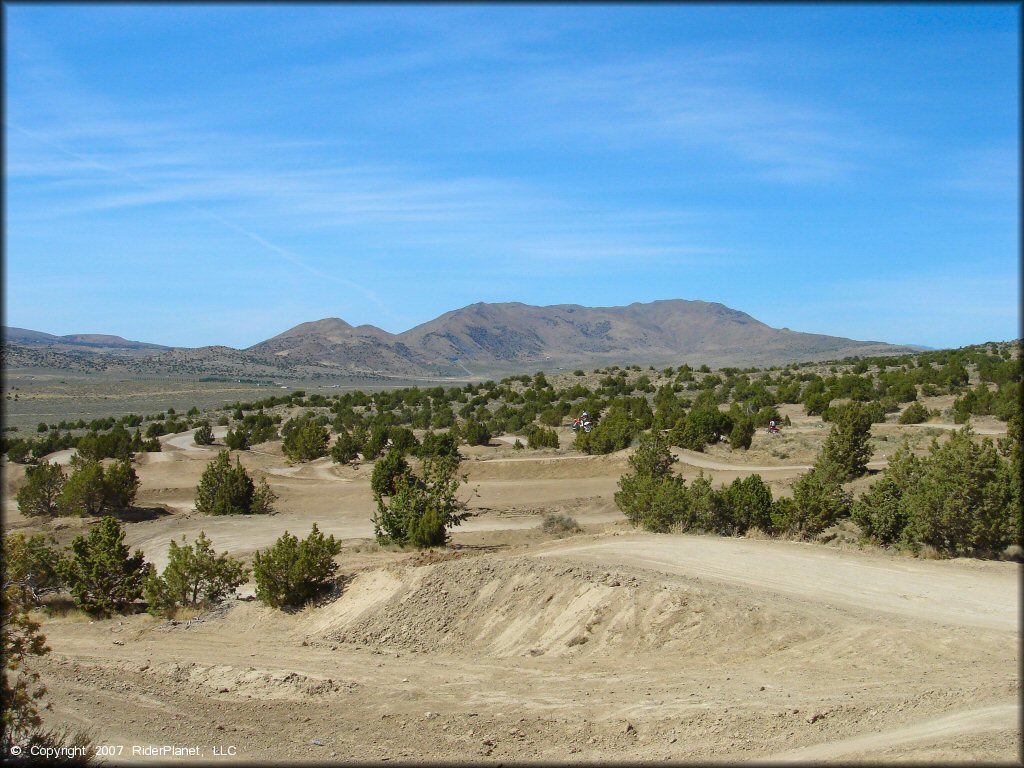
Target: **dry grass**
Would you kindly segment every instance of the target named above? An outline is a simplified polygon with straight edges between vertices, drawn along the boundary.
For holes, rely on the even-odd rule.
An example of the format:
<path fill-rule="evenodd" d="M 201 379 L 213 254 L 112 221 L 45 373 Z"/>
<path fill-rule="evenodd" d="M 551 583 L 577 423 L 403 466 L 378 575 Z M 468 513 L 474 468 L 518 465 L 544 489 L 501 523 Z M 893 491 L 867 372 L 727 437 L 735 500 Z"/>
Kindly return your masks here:
<path fill-rule="evenodd" d="M 546 533 L 561 535 L 579 533 L 582 529 L 574 518 L 568 515 L 562 514 L 546 514 L 543 519 L 540 526 L 541 530 Z"/>

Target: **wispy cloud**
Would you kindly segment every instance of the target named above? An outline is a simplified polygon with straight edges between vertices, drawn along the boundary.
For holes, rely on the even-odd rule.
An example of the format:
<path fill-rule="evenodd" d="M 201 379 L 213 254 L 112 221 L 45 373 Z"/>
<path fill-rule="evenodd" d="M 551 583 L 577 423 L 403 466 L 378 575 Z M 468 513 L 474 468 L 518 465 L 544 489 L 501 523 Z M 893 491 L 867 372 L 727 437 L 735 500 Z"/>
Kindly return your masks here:
<path fill-rule="evenodd" d="M 944 186 L 956 192 L 964 192 L 1009 200 L 1018 200 L 1020 191 L 1020 153 L 1019 146 L 990 146 L 974 148 L 957 153 L 948 164 L 949 174 L 944 180 Z"/>
<path fill-rule="evenodd" d="M 1017 200 L 1017 152 L 1000 143 L 998 129 L 964 138 L 957 127 L 888 119 L 880 105 L 913 103 L 899 85 L 869 79 L 885 68 L 885 56 L 841 43 L 838 24 L 827 42 L 789 29 L 780 42 L 759 36 L 757 19 L 735 29 L 710 15 L 603 7 L 583 14 L 560 8 L 390 7 L 206 9 L 198 16 L 173 8 L 118 16 L 75 10 L 85 34 L 74 38 L 56 15 L 19 6 L 9 16 L 6 179 L 9 275 L 51 274 L 98 262 L 119 285 L 187 285 L 181 274 L 216 291 L 228 275 L 246 280 L 245 299 L 269 308 L 285 307 L 291 290 L 318 308 L 352 300 L 355 319 L 410 317 L 429 280 L 431 299 L 457 305 L 488 296 L 566 298 L 546 284 L 601 283 L 605 303 L 645 292 L 737 290 L 729 295 L 762 297 L 764 281 L 794 286 L 794 303 L 831 318 L 833 304 L 868 318 L 881 317 L 887 302 L 909 329 L 919 316 L 937 324 L 941 304 L 969 315 L 974 300 L 986 308 L 985 289 L 951 292 L 968 269 L 942 269 L 972 247 L 997 261 L 1006 243 L 1007 200 Z M 881 275 L 893 271 L 878 253 L 906 254 L 921 274 L 942 274 L 933 285 L 907 280 L 896 292 L 864 285 L 862 296 L 834 277 L 850 271 L 838 262 L 860 252 Z M 825 285 L 818 305 L 801 287 L 818 275 Z M 948 298 L 903 311 L 922 290 Z M 781 48 L 811 52 L 797 73 Z M 870 59 L 871 71 L 862 78 L 844 70 Z M 928 91 L 928 103 L 944 104 L 948 94 Z M 194 58 L 179 57 L 177 44 L 193 45 Z M 676 27 L 659 29 L 656 19 L 669 18 Z M 620 36 L 622 20 L 640 22 Z"/>
<path fill-rule="evenodd" d="M 258 233 L 231 221 L 210 209 L 192 202 L 197 198 L 208 197 L 211 191 L 223 193 L 227 190 L 222 186 L 218 189 L 215 183 L 212 191 L 209 182 L 173 187 L 169 187 L 135 172 L 129 172 L 108 162 L 103 162 L 13 123 L 8 124 L 17 131 L 56 150 L 75 161 L 79 170 L 96 170 L 115 176 L 128 182 L 136 188 L 134 192 L 124 193 L 117 197 L 108 197 L 78 210 L 95 211 L 112 208 L 120 208 L 157 203 L 169 203 L 180 204 L 193 213 L 211 220 L 253 242 L 265 250 L 319 279 L 326 280 L 360 291 L 363 295 L 381 308 L 385 308 L 385 304 L 376 293 L 351 281 L 326 272 L 311 265 L 295 253 L 272 242 Z"/>

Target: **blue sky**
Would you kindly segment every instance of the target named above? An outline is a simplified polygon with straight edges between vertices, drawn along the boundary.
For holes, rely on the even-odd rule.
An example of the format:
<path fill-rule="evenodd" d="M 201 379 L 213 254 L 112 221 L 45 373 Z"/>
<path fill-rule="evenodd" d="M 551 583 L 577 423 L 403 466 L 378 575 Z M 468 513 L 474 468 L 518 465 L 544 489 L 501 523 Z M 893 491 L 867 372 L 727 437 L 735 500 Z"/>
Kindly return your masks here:
<path fill-rule="evenodd" d="M 615 306 L 675 297 L 720 302 L 776 327 L 881 341 L 949 347 L 1019 337 L 1019 5 L 380 5 L 10 5 L 5 6 L 6 103 L 5 324 L 56 333 L 111 333 L 160 344 L 249 346 L 299 323 L 331 316 L 399 332 L 476 301 Z"/>

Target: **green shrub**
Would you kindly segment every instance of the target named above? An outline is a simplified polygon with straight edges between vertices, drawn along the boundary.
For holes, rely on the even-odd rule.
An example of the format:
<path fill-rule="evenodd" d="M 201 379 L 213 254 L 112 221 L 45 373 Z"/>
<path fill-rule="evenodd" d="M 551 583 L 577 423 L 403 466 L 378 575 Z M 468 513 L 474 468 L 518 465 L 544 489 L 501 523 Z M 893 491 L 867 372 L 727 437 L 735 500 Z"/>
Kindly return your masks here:
<path fill-rule="evenodd" d="M 839 477 L 841 473 L 839 468 L 827 463 L 823 464 L 819 461 L 818 465 L 812 470 L 800 476 L 793 488 L 793 507 L 789 518 L 786 532 L 808 538 L 815 536 L 833 524 L 839 519 L 849 515 L 852 500 L 843 488 Z"/>
<path fill-rule="evenodd" d="M 28 457 L 30 452 L 30 444 L 23 439 L 16 438 L 7 444 L 6 454 L 9 461 L 13 463 L 24 463 Z"/>
<path fill-rule="evenodd" d="M 744 417 L 736 420 L 730 434 L 730 444 L 733 449 L 749 449 L 752 443 L 752 439 L 755 432 L 754 420 L 749 418 Z"/>
<path fill-rule="evenodd" d="M 134 450 L 132 437 L 121 424 L 116 424 L 106 434 L 93 430 L 77 439 L 76 446 L 78 454 L 84 458 L 99 460 L 106 458 L 129 458 Z"/>
<path fill-rule="evenodd" d="M 104 470 L 103 476 L 104 498 L 104 510 L 123 510 L 131 508 L 134 503 L 140 483 L 136 473 L 129 459 L 121 459 L 114 462 Z"/>
<path fill-rule="evenodd" d="M 867 473 L 867 464 L 871 454 L 870 442 L 871 424 L 870 413 L 859 403 L 853 402 L 836 412 L 834 421 L 820 454 L 819 462 L 823 462 L 831 465 L 831 471 L 840 483 L 859 477 Z"/>
<path fill-rule="evenodd" d="M 619 489 L 614 496 L 615 503 L 632 524 L 651 531 L 662 532 L 669 530 L 672 524 L 684 518 L 689 505 L 684 480 L 672 474 L 671 467 L 677 460 L 671 453 L 666 439 L 659 431 L 642 434 L 638 447 L 627 460 L 632 472 L 621 477 L 618 484 Z"/>
<path fill-rule="evenodd" d="M 229 429 L 225 437 L 225 445 L 231 450 L 236 450 L 240 451 L 249 450 L 251 444 L 250 433 L 243 426 L 239 425 L 233 429 Z"/>
<path fill-rule="evenodd" d="M 381 545 L 390 543 L 420 547 L 440 546 L 447 542 L 448 528 L 459 525 L 469 514 L 457 496 L 461 479 L 456 475 L 458 463 L 452 459 L 427 457 L 423 462 L 422 477 L 417 477 L 408 471 L 400 475 L 394 480 L 394 492 L 386 502 L 383 495 L 374 493 L 377 507 L 373 520 L 376 539 Z"/>
<path fill-rule="evenodd" d="M 98 460 L 90 459 L 84 460 L 76 455 L 71 462 L 73 470 L 64 487 L 60 501 L 61 515 L 96 516 L 103 512 L 105 499 L 104 468 Z"/>
<path fill-rule="evenodd" d="M 258 488 L 237 458 L 235 467 L 230 466 L 229 452 L 225 450 L 218 453 L 217 457 L 208 464 L 201 477 L 195 496 L 196 510 L 203 514 L 218 515 L 241 514 L 269 514 L 273 512 L 273 504 L 277 497 L 262 478 Z"/>
<path fill-rule="evenodd" d="M 68 478 L 59 464 L 53 464 L 45 461 L 38 465 L 26 467 L 26 484 L 15 494 L 19 510 L 23 515 L 31 517 L 42 516 L 56 516 L 60 510 L 60 500 Z"/>
<path fill-rule="evenodd" d="M 389 439 L 389 430 L 388 426 L 376 425 L 371 429 L 369 436 L 363 442 L 363 449 L 362 447 L 363 458 L 368 461 L 376 458 L 385 448 Z"/>
<path fill-rule="evenodd" d="M 479 445 L 484 446 L 489 444 L 492 434 L 486 425 L 479 421 L 471 418 L 467 420 L 462 429 L 462 439 L 469 445 Z"/>
<path fill-rule="evenodd" d="M 409 472 L 409 466 L 399 449 L 393 447 L 388 449 L 387 453 L 375 462 L 371 478 L 371 490 L 375 496 L 393 496 L 396 490 L 396 481 L 399 476 Z"/>
<path fill-rule="evenodd" d="M 689 509 L 689 498 L 683 478 L 671 475 L 661 478 L 647 474 L 636 473 L 623 476 L 619 481 L 619 490 L 614 494 L 615 503 L 631 523 L 646 530 L 656 532 L 667 532 L 673 524 L 684 520 Z"/>
<path fill-rule="evenodd" d="M 330 453 L 333 461 L 342 464 L 346 464 L 358 458 L 359 447 L 355 440 L 349 432 L 343 430 L 338 433 L 335 443 L 332 447 Z"/>
<path fill-rule="evenodd" d="M 419 442 L 412 431 L 404 427 L 397 426 L 389 428 L 389 438 L 390 448 L 394 448 L 404 454 L 415 453 L 419 446 Z"/>
<path fill-rule="evenodd" d="M 902 538 L 908 519 L 903 499 L 904 491 L 919 484 L 923 468 L 922 461 L 913 455 L 905 444 L 890 459 L 882 477 L 854 502 L 850 516 L 866 537 L 879 544 L 887 546 L 898 543 Z"/>
<path fill-rule="evenodd" d="M 559 439 L 555 430 L 541 427 L 534 425 L 529 425 L 525 431 L 528 447 L 532 449 L 538 449 L 548 447 L 557 449 L 559 446 Z"/>
<path fill-rule="evenodd" d="M 563 417 L 562 413 L 557 407 L 543 409 L 538 417 L 542 425 L 553 427 L 556 427 L 561 425 Z"/>
<path fill-rule="evenodd" d="M 213 432 L 211 426 L 208 421 L 202 421 L 194 434 L 194 441 L 196 445 L 205 446 L 211 445 L 214 440 Z"/>
<path fill-rule="evenodd" d="M 941 446 L 934 441 L 927 457 L 914 457 L 905 446 L 894 455 L 882 477 L 856 501 L 852 517 L 868 538 L 882 545 L 897 545 L 917 551 L 924 546 L 946 556 L 998 556 L 1006 547 L 1020 543 L 1020 457 L 1018 440 L 1011 435 L 997 450 L 988 438 L 976 444 L 968 427 L 955 433 Z"/>
<path fill-rule="evenodd" d="M 796 522 L 797 513 L 795 504 L 792 498 L 788 497 L 779 497 L 774 500 L 772 506 L 770 515 L 771 519 L 771 530 L 778 532 L 788 532 L 792 531 L 797 527 Z"/>
<path fill-rule="evenodd" d="M 240 561 L 230 556 L 226 552 L 216 555 L 205 533 L 201 531 L 194 544 L 179 545 L 171 539 L 168 555 L 168 563 L 162 574 L 158 576 L 152 567 L 143 582 L 143 589 L 150 613 L 168 615 L 180 606 L 208 606 L 218 602 L 247 580 L 249 573 Z"/>
<path fill-rule="evenodd" d="M 77 536 L 70 546 L 72 556 L 61 562 L 61 577 L 70 590 L 77 606 L 91 613 L 104 614 L 124 611 L 136 600 L 142 597 L 144 579 L 149 570 L 139 549 L 129 557 L 129 549 L 123 542 L 125 534 L 119 521 L 112 517 L 104 517 L 101 522 L 90 530 L 87 537 Z"/>
<path fill-rule="evenodd" d="M 1014 491 L 1014 483 L 1019 481 L 1019 468 L 1002 459 L 989 438 L 975 444 L 969 427 L 953 433 L 941 447 L 933 442 L 931 453 L 924 463 L 917 482 L 907 484 L 900 502 L 908 520 L 902 539 L 912 547 L 928 545 L 949 556 L 968 555 L 991 556 L 1020 541 L 1020 516 L 1019 499 Z"/>
<path fill-rule="evenodd" d="M 733 424 L 730 416 L 718 410 L 717 406 L 707 403 L 699 405 L 695 403 L 694 407 L 687 415 L 684 421 L 672 431 L 671 438 L 672 443 L 681 447 L 697 451 L 703 451 L 705 445 L 717 443 L 723 436 L 731 432 Z"/>
<path fill-rule="evenodd" d="M 733 532 L 734 528 L 730 509 L 726 501 L 724 489 L 713 489 L 710 478 L 700 471 L 688 489 L 688 505 L 685 516 L 680 522 L 683 530 L 698 530 L 725 534 Z"/>
<path fill-rule="evenodd" d="M 827 392 L 817 392 L 805 397 L 803 401 L 807 415 L 820 415 L 828 408 L 832 398 Z"/>
<path fill-rule="evenodd" d="M 286 531 L 269 550 L 255 552 L 253 567 L 257 598 L 266 604 L 277 608 L 301 606 L 330 587 L 334 580 L 337 568 L 334 558 L 341 550 L 341 545 L 332 535 L 325 538 L 314 522 L 311 532 L 307 538 L 301 541 Z"/>
<path fill-rule="evenodd" d="M 310 461 L 326 455 L 329 438 L 329 432 L 327 428 L 316 423 L 309 419 L 296 428 L 290 430 L 283 440 L 282 448 L 285 454 L 291 461 L 300 462 Z"/>
<path fill-rule="evenodd" d="M 18 590 L 17 598 L 23 605 L 38 605 L 43 595 L 60 590 L 63 585 L 61 574 L 62 553 L 48 545 L 57 543 L 51 534 L 48 540 L 42 534 L 38 534 L 28 537 L 19 532 L 6 535 L 3 540 L 2 562 L 4 570 L 3 584 L 6 588 Z"/>
<path fill-rule="evenodd" d="M 435 432 L 429 431 L 424 434 L 417 452 L 419 458 L 433 457 L 437 458 L 448 457 L 458 461 L 459 457 L 458 450 L 458 441 L 455 435 L 450 432 Z"/>
<path fill-rule="evenodd" d="M 246 432 L 248 444 L 253 445 L 277 439 L 279 435 L 274 418 L 262 411 L 246 414 L 242 420 L 242 426 Z M 275 418 L 280 421 L 280 413 Z"/>
<path fill-rule="evenodd" d="M 771 533 L 774 529 L 771 515 L 773 506 L 773 498 L 770 490 L 759 475 L 754 474 L 742 479 L 736 478 L 724 491 L 724 499 L 730 511 L 732 533 L 742 534 L 751 528 L 757 528 L 766 533 Z"/>
<path fill-rule="evenodd" d="M 0 755 L 6 763 L 11 759 L 12 747 L 22 748 L 29 736 L 40 728 L 42 723 L 39 707 L 47 689 L 40 682 L 40 674 L 31 670 L 29 666 L 31 658 L 45 655 L 51 650 L 45 643 L 46 639 L 40 630 L 40 624 L 29 617 L 30 605 L 21 600 L 22 593 L 12 575 L 6 556 L 0 559 L 0 572 L 3 588 L 0 592 L 0 607 L 2 611 L 3 673 L 3 725 Z"/>
<path fill-rule="evenodd" d="M 930 415 L 928 409 L 919 402 L 915 400 L 901 413 L 898 420 L 900 424 L 914 424 L 926 422 Z"/>
<path fill-rule="evenodd" d="M 575 447 L 586 454 L 606 454 L 629 447 L 635 437 L 641 431 L 638 423 L 632 420 L 627 412 L 623 409 L 613 407 L 605 417 L 593 427 L 590 433 L 580 430 L 576 432 Z"/>

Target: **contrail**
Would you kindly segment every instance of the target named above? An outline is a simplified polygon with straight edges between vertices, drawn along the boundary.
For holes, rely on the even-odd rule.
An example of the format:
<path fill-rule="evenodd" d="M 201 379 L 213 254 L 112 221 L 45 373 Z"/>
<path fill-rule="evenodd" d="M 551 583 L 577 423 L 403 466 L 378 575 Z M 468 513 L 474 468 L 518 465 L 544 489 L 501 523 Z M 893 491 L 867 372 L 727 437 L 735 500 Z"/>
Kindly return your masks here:
<path fill-rule="evenodd" d="M 358 291 L 390 315 L 390 309 L 372 290 L 348 280 L 321 271 L 307 264 L 293 253 L 269 241 L 257 234 L 229 221 L 218 214 L 187 201 L 171 201 L 183 206 L 197 214 L 211 219 L 237 234 L 249 239 L 295 266 L 319 278 L 332 281 Z M 159 192 L 160 188 L 131 173 L 99 161 L 93 157 L 79 153 L 45 137 L 28 130 L 17 124 L 8 121 L 8 125 L 31 139 L 51 147 L 68 156 L 88 164 L 96 168 L 128 180 L 141 188 Z"/>

